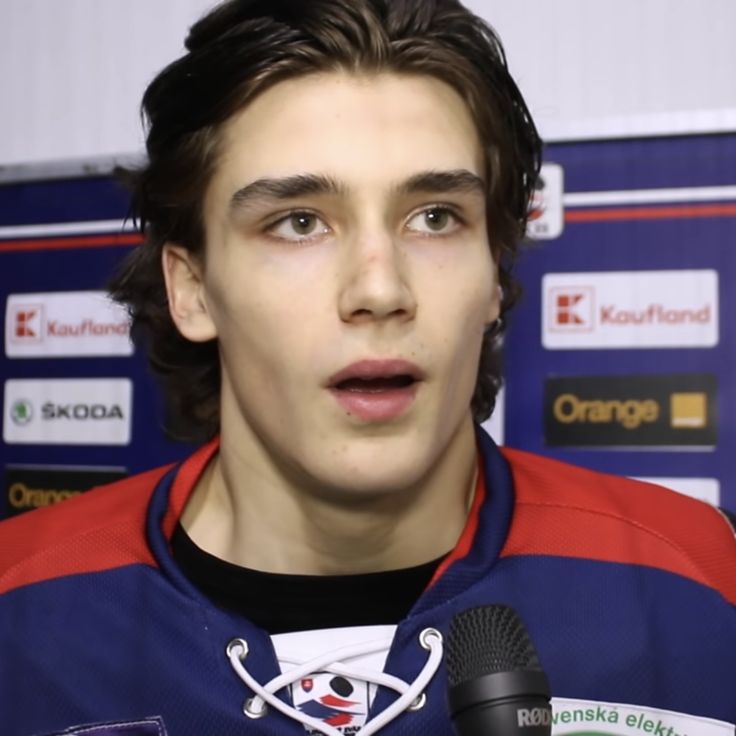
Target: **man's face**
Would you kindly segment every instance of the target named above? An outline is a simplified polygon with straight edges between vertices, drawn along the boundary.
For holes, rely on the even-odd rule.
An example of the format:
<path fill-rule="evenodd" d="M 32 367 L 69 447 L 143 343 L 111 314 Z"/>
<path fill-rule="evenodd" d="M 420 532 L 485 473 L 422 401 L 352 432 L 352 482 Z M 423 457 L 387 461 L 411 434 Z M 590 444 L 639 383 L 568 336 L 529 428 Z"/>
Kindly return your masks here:
<path fill-rule="evenodd" d="M 219 342 L 222 366 L 222 446 L 236 452 L 257 472 L 267 466 L 299 485 L 353 494 L 380 493 L 408 487 L 427 477 L 459 434 L 470 437 L 470 407 L 484 328 L 498 315 L 498 287 L 486 228 L 482 150 L 470 112 L 455 91 L 435 78 L 389 74 L 366 76 L 330 72 L 281 82 L 258 97 L 224 126 L 219 164 L 205 198 L 206 256 L 201 275 L 201 298 Z"/>

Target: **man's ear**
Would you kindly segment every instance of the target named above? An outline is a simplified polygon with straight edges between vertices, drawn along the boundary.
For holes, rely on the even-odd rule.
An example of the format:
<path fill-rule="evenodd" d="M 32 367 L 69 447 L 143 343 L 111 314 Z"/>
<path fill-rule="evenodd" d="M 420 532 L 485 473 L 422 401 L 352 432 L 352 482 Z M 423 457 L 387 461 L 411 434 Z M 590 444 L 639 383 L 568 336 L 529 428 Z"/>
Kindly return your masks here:
<path fill-rule="evenodd" d="M 207 308 L 202 278 L 201 267 L 192 253 L 185 248 L 171 243 L 166 243 L 162 250 L 162 265 L 171 317 L 182 336 L 193 342 L 204 342 L 217 337 L 217 331 Z"/>

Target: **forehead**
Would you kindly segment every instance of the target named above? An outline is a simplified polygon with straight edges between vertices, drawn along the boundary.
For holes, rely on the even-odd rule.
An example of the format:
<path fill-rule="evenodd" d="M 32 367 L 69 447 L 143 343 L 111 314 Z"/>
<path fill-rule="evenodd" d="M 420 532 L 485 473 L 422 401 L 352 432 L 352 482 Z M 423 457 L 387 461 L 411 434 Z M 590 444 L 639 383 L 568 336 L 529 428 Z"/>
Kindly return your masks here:
<path fill-rule="evenodd" d="M 466 103 L 449 85 L 433 77 L 390 73 L 358 75 L 341 71 L 311 75 L 283 81 L 266 90 L 227 122 L 222 130 L 219 161 L 211 187 L 212 196 L 226 196 L 249 182 L 265 177 L 279 177 L 307 173 L 326 174 L 345 184 L 347 188 L 383 187 L 399 183 L 420 170 L 466 169 L 481 176 L 483 172 L 482 150 L 476 127 Z"/>

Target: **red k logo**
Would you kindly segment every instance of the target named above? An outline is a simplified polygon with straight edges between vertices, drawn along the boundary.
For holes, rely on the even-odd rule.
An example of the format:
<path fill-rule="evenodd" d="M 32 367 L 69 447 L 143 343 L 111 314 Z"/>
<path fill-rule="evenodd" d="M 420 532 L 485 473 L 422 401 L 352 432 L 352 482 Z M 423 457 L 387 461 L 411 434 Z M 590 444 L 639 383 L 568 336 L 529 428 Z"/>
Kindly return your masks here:
<path fill-rule="evenodd" d="M 31 324 L 37 314 L 37 310 L 31 310 L 29 311 L 19 311 L 16 315 L 16 326 L 15 333 L 16 337 L 37 337 L 37 332 L 33 330 L 35 325 Z"/>
<path fill-rule="evenodd" d="M 581 287 L 558 288 L 552 288 L 548 296 L 549 329 L 560 331 L 586 331 L 594 329 L 594 313 L 593 308 L 594 296 L 592 287 L 579 286 Z"/>
<path fill-rule="evenodd" d="M 43 313 L 43 307 L 40 305 L 27 305 L 15 307 L 12 330 L 12 340 L 19 342 L 40 342 L 43 338 L 43 323 L 42 319 Z"/>
<path fill-rule="evenodd" d="M 574 324 L 584 324 L 584 321 L 576 311 L 576 305 L 583 299 L 584 295 L 579 293 L 577 294 L 561 294 L 557 296 L 557 309 L 556 313 L 557 319 L 557 324 L 563 325 Z"/>

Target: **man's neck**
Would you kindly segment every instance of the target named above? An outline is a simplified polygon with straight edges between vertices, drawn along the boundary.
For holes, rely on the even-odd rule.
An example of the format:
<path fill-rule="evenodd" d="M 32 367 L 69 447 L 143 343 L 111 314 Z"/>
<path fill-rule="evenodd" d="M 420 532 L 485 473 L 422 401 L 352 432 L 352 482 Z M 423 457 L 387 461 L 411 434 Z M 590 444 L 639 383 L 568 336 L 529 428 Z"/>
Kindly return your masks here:
<path fill-rule="evenodd" d="M 476 483 L 476 449 L 472 425 L 468 424 L 452 440 L 437 462 L 420 481 L 409 487 L 371 495 L 313 491 L 297 487 L 277 473 L 265 473 L 262 468 L 228 446 L 224 438 L 220 450 L 199 480 L 182 517 L 182 524 L 196 544 L 211 554 L 238 565 L 267 572 L 324 575 L 356 574 L 412 567 L 437 558 L 453 548 L 463 530 Z"/>

